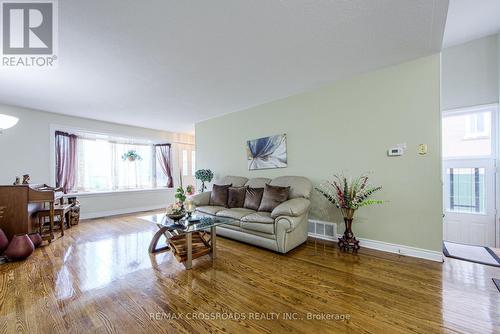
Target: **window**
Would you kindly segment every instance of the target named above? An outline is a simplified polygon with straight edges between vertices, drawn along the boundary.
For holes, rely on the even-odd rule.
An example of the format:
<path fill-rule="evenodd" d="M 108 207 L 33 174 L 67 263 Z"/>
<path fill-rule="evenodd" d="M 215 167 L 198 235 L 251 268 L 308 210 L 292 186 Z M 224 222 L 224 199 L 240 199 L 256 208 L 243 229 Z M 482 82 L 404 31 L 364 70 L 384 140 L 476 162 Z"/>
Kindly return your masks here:
<path fill-rule="evenodd" d="M 177 151 L 177 159 L 179 166 L 179 173 L 181 177 L 180 179 L 184 187 L 191 185 L 195 185 L 196 181 L 194 177 L 195 159 L 194 145 L 186 143 L 179 143 L 176 145 Z"/>
<path fill-rule="evenodd" d="M 493 107 L 478 106 L 464 112 L 448 112 L 443 115 L 442 124 L 442 130 L 443 158 L 461 158 L 484 157 L 492 156 L 493 152 L 492 129 L 492 121 Z"/>
<path fill-rule="evenodd" d="M 195 151 L 193 151 L 195 150 L 191 151 L 191 175 L 194 176 L 195 174 L 196 169 L 195 166 Z"/>
<path fill-rule="evenodd" d="M 471 114 L 466 116 L 465 129 L 465 134 L 464 138 L 468 139 L 489 138 L 491 130 L 491 113 L 483 112 L 479 113 Z"/>
<path fill-rule="evenodd" d="M 187 150 L 183 150 L 182 153 L 182 175 L 184 176 L 188 176 L 188 154 Z"/>
<path fill-rule="evenodd" d="M 448 202 L 447 210 L 451 212 L 481 213 L 485 213 L 485 168 L 448 168 L 446 171 L 446 182 Z"/>
<path fill-rule="evenodd" d="M 112 138 L 108 136 L 83 133 L 78 133 L 76 144 L 76 160 L 75 183 L 73 191 L 83 192 L 113 191 L 139 189 L 147 189 L 167 186 L 167 177 L 158 162 L 154 144 L 147 141 L 128 138 Z"/>

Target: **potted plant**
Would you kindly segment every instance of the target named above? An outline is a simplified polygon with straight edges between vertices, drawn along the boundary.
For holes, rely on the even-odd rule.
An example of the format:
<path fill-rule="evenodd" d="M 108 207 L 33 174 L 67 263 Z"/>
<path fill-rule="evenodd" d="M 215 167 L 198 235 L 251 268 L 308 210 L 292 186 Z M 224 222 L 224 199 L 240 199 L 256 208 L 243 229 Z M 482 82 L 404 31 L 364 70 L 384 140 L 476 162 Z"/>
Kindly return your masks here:
<path fill-rule="evenodd" d="M 142 159 L 142 157 L 134 150 L 130 150 L 128 151 L 122 155 L 122 160 L 125 161 L 127 160 L 132 162 L 135 161 L 141 161 Z"/>
<path fill-rule="evenodd" d="M 179 203 L 180 202 L 182 206 L 183 204 L 186 199 L 186 194 L 182 186 L 176 189 L 175 197 Z"/>
<path fill-rule="evenodd" d="M 194 195 L 195 191 L 195 189 L 193 185 L 189 185 L 186 187 L 186 191 L 185 191 L 188 196 Z"/>
<path fill-rule="evenodd" d="M 200 169 L 195 172 L 195 178 L 201 181 L 202 183 L 201 187 L 200 192 L 204 192 L 205 188 L 206 190 L 205 182 L 211 182 L 213 178 L 213 172 L 209 169 Z"/>
<path fill-rule="evenodd" d="M 315 188 L 318 192 L 324 196 L 327 200 L 340 209 L 343 215 L 345 226 L 345 231 L 342 237 L 338 241 L 338 246 L 344 250 L 352 249 L 356 251 L 360 248 L 358 239 L 357 241 L 352 231 L 352 223 L 354 214 L 356 210 L 362 207 L 370 205 L 384 203 L 380 200 L 371 199 L 371 196 L 376 192 L 382 189 L 380 186 L 373 186 L 368 183 L 368 176 L 362 175 L 354 179 L 348 178 L 343 175 L 334 175 L 334 180 L 326 182 Z"/>

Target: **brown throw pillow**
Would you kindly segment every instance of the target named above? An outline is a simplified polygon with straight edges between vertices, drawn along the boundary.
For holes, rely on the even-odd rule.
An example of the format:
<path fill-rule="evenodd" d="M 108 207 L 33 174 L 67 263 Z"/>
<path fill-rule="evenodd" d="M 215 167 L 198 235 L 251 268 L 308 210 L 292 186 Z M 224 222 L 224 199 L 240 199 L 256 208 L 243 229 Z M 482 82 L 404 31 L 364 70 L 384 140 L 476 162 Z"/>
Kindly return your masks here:
<path fill-rule="evenodd" d="M 273 186 L 266 184 L 261 202 L 258 211 L 272 212 L 275 207 L 284 202 L 288 199 L 290 187 Z"/>
<path fill-rule="evenodd" d="M 249 187 L 246 189 L 246 193 L 244 203 L 244 208 L 251 209 L 257 211 L 259 208 L 264 191 L 264 188 L 253 188 Z"/>
<path fill-rule="evenodd" d="M 246 187 L 230 187 L 228 190 L 228 207 L 231 208 L 242 208 L 244 204 L 246 191 Z"/>
<path fill-rule="evenodd" d="M 228 195 L 228 189 L 233 185 L 215 185 L 214 183 L 210 196 L 209 204 L 213 206 L 220 206 L 227 207 Z"/>

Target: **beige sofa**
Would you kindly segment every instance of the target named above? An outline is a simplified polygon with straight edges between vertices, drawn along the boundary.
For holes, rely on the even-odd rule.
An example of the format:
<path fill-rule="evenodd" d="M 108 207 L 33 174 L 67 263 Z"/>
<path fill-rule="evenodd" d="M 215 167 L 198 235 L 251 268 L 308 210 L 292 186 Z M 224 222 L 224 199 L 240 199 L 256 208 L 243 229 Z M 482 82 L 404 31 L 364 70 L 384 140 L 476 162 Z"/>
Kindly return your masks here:
<path fill-rule="evenodd" d="M 214 183 L 216 184 L 231 184 L 235 187 L 244 186 L 255 188 L 264 188 L 265 184 L 277 186 L 290 186 L 289 199 L 279 205 L 271 212 L 259 212 L 245 208 L 230 208 L 209 205 L 210 197 L 210 191 L 195 195 L 190 198 L 197 207 L 197 212 L 204 215 L 213 215 L 232 219 L 231 223 L 216 227 L 218 235 L 234 239 L 282 253 L 286 253 L 306 241 L 308 228 L 308 216 L 310 205 L 310 196 L 312 189 L 312 184 L 307 178 L 295 176 L 284 176 L 273 179 L 263 178 L 255 178 L 249 179 L 244 177 L 228 176 Z"/>

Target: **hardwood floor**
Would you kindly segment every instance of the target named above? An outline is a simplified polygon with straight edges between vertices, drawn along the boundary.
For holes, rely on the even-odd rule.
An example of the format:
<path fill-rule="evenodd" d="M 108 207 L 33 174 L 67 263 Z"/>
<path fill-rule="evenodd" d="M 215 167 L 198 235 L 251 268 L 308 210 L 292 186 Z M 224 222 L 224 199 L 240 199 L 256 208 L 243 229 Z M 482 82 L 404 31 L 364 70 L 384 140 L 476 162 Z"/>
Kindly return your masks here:
<path fill-rule="evenodd" d="M 45 247 L 36 250 L 34 255 L 25 262 L 0 265 L 0 333 L 78 333 L 82 332 L 113 333 L 204 333 L 208 332 L 251 333 L 344 333 L 435 333 L 444 332 L 483 333 L 500 332 L 500 293 L 491 281 L 492 277 L 500 278 L 500 269 L 452 259 L 442 264 L 364 249 L 357 255 L 340 253 L 334 245 L 312 240 L 285 255 L 278 254 L 224 238 L 218 239 L 218 257 L 214 262 L 208 257 L 195 260 L 189 272 L 168 252 L 149 256 L 148 244 L 157 227 L 135 218 L 143 213 L 87 221 L 67 231 L 64 237 Z M 324 319 L 336 315 L 347 320 Z"/>

